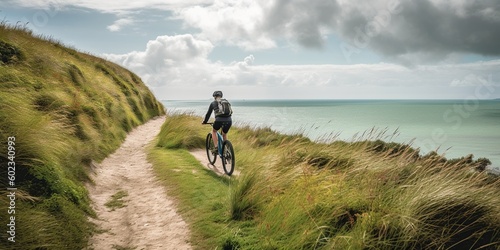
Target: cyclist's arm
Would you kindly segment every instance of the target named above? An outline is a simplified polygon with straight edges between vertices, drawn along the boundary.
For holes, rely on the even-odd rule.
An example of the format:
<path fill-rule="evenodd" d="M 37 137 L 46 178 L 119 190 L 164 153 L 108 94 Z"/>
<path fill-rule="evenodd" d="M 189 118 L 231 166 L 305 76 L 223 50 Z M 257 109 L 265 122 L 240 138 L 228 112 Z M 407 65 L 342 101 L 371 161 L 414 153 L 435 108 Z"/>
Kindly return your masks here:
<path fill-rule="evenodd" d="M 205 116 L 205 118 L 203 122 L 203 123 L 207 123 L 210 118 L 211 115 L 213 110 L 213 106 L 212 103 L 210 103 L 209 108 Z"/>

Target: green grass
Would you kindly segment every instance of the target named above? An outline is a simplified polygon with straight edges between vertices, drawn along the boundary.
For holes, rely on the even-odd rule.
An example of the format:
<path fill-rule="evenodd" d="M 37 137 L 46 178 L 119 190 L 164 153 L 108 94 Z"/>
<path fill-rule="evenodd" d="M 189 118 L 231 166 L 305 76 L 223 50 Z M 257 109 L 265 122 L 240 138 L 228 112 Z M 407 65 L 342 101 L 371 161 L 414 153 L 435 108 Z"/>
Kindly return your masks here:
<path fill-rule="evenodd" d="M 88 175 L 89 166 L 94 162 L 99 162 L 118 147 L 131 129 L 155 116 L 164 114 L 163 106 L 156 100 L 148 88 L 131 72 L 104 60 L 66 47 L 51 37 L 34 36 L 31 31 L 19 26 L 13 27 L 1 22 L 0 27 L 0 121 L 0 162 L 8 161 L 6 144 L 8 137 L 15 137 L 16 186 L 18 197 L 16 214 L 17 228 L 16 244 L 9 243 L 4 236 L 0 241 L 0 249 L 81 249 L 87 245 L 87 239 L 93 232 L 93 226 L 87 221 L 88 216 L 96 216 L 89 205 L 89 198 L 83 183 L 91 181 Z M 0 168 L 1 186 L 6 187 L 7 168 Z M 1 195 L 0 202 L 3 208 L 8 202 L 7 196 Z M 7 223 L 6 218 L 2 216 L 1 223 Z M 107 73 L 103 72 L 99 67 L 105 68 Z"/>
<path fill-rule="evenodd" d="M 190 229 L 192 233 L 192 240 L 196 245 L 203 246 L 207 246 L 209 250 L 211 246 L 217 246 L 223 243 L 224 238 L 230 237 L 233 233 L 227 223 L 231 222 L 227 218 L 227 202 L 228 188 L 230 181 L 226 178 L 218 176 L 202 166 L 184 149 L 168 150 L 164 150 L 160 148 L 151 149 L 149 156 L 149 160 L 154 164 L 154 169 L 161 182 L 168 187 L 168 194 L 177 197 L 179 202 L 179 210 L 191 225 Z"/>
<path fill-rule="evenodd" d="M 175 147 L 168 146 L 162 137 L 168 137 L 170 141 L 202 141 L 209 129 L 198 124 L 200 118 L 184 114 L 170 115 L 149 155 L 158 176 L 173 196 L 177 198 L 180 212 L 192 229 L 191 241 L 196 249 L 498 249 L 500 245 L 500 179 L 477 170 L 477 166 L 483 164 L 484 159 L 474 161 L 469 157 L 449 160 L 435 154 L 421 155 L 409 145 L 383 142 L 376 137 L 367 140 L 360 138 L 355 142 L 314 143 L 300 135 L 281 135 L 267 128 L 234 127 L 228 137 L 234 144 L 237 160 L 237 169 L 242 174 L 230 178 L 220 177 L 203 167 L 188 153 L 187 149 L 203 147 L 187 143 L 177 143 Z"/>
<path fill-rule="evenodd" d="M 104 204 L 107 207 L 111 209 L 112 212 L 118 208 L 121 208 L 126 207 L 125 202 L 123 199 L 123 198 L 128 196 L 128 192 L 126 191 L 121 190 L 119 191 L 110 197 L 110 200 Z"/>

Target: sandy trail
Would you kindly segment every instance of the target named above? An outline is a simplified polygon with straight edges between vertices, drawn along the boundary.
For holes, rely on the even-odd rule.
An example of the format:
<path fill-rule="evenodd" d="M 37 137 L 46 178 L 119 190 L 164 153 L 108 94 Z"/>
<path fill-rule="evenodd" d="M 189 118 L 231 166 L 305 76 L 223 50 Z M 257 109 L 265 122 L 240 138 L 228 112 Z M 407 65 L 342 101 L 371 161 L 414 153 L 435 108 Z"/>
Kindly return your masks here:
<path fill-rule="evenodd" d="M 150 121 L 145 124 L 134 129 L 127 137 L 125 141 L 117 151 L 109 156 L 100 164 L 96 168 L 93 177 L 95 185 L 88 185 L 89 194 L 92 201 L 92 205 L 98 216 L 98 220 L 93 220 L 101 233 L 96 233 L 89 241 L 89 249 L 104 250 L 122 248 L 139 249 L 192 249 L 188 242 L 189 232 L 187 225 L 176 211 L 173 200 L 167 196 L 165 188 L 157 181 L 151 165 L 146 158 L 145 147 L 156 137 L 166 117 L 161 117 Z M 111 196 L 120 191 L 125 191 L 129 195 L 124 197 L 125 207 L 112 209 L 104 205 L 111 200 Z"/>
<path fill-rule="evenodd" d="M 213 165 L 209 163 L 207 155 L 205 149 L 194 149 L 196 150 L 191 150 L 190 152 L 200 163 L 208 169 L 213 171 L 218 175 L 222 176 L 225 175 L 225 174 L 220 157 L 217 157 L 216 161 Z M 237 166 L 235 163 L 235 169 L 232 174 L 232 176 L 237 176 L 241 173 L 237 170 Z M 236 164 L 237 162 L 237 157 L 235 162 Z"/>
<path fill-rule="evenodd" d="M 218 156 L 217 160 L 213 166 L 209 163 L 205 149 L 194 149 L 196 150 L 191 150 L 190 153 L 204 166 L 208 169 L 213 170 L 216 174 L 220 175 L 224 175 L 225 174 L 219 157 Z"/>

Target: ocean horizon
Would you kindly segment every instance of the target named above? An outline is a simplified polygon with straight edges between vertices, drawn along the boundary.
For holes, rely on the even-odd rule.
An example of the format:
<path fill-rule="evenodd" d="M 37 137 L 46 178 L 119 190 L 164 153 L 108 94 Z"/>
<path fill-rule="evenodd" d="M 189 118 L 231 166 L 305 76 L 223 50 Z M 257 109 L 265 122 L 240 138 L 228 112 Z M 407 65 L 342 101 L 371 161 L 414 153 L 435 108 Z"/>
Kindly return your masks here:
<path fill-rule="evenodd" d="M 229 99 L 233 109 L 233 122 L 237 125 L 247 125 L 257 127 L 269 127 L 276 131 L 287 134 L 293 134 L 300 133 L 312 140 L 325 142 L 336 140 L 353 141 L 363 139 L 377 139 L 402 143 L 407 143 L 420 150 L 421 154 L 425 154 L 431 151 L 436 151 L 449 159 L 463 157 L 473 153 L 474 159 L 486 158 L 490 160 L 495 171 L 500 171 L 500 99 L 483 100 L 471 99 L 250 99 Z M 168 112 L 189 112 L 199 116 L 204 116 L 212 99 L 203 100 L 161 100 Z"/>

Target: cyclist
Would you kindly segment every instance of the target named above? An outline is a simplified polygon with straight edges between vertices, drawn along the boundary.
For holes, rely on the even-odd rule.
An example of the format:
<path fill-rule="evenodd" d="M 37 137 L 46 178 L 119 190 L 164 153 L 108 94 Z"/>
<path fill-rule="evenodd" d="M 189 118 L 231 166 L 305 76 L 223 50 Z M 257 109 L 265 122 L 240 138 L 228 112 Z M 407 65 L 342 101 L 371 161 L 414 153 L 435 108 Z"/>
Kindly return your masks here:
<path fill-rule="evenodd" d="M 219 104 L 220 100 L 223 96 L 222 91 L 216 91 L 213 93 L 214 101 L 210 103 L 209 107 L 204 120 L 201 124 L 206 124 L 208 121 L 213 111 L 215 111 L 215 121 L 213 124 L 212 136 L 214 143 L 216 149 L 218 146 L 218 139 L 216 133 L 218 130 L 222 128 L 222 135 L 224 140 L 228 139 L 227 138 L 227 134 L 232 126 L 232 120 L 231 115 L 219 115 Z"/>

